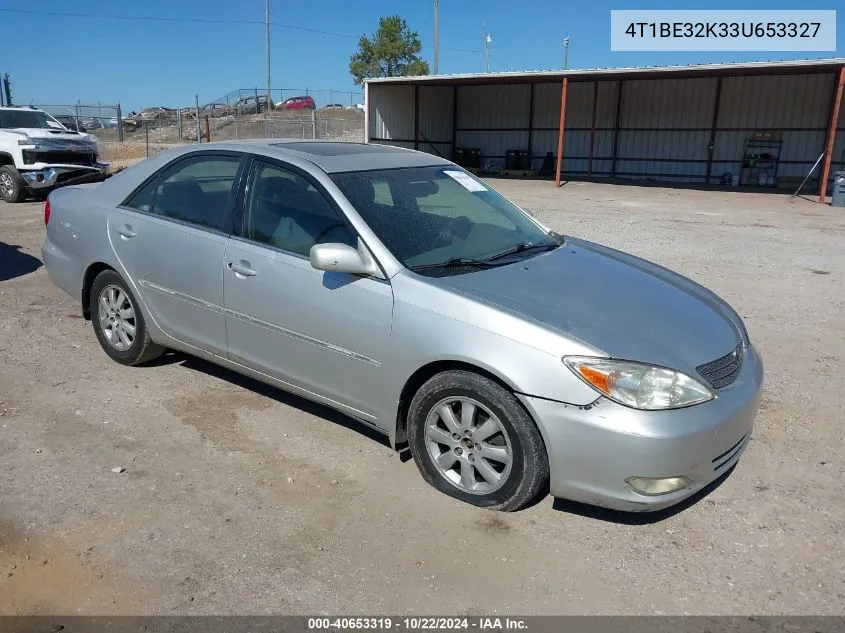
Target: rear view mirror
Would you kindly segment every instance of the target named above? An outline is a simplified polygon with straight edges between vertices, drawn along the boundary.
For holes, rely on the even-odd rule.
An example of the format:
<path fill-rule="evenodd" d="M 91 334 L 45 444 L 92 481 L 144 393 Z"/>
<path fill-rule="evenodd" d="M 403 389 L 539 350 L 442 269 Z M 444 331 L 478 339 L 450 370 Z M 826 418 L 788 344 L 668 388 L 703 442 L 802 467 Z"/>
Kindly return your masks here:
<path fill-rule="evenodd" d="M 366 275 L 381 277 L 381 273 L 375 261 L 363 245 L 357 249 L 345 244 L 335 243 L 325 243 L 312 246 L 310 253 L 310 262 L 313 268 L 328 272 L 339 272 L 351 274 Z"/>
<path fill-rule="evenodd" d="M 409 183 L 409 188 L 412 196 L 416 198 L 424 198 L 433 195 L 439 191 L 439 185 L 433 181 L 417 181 Z"/>

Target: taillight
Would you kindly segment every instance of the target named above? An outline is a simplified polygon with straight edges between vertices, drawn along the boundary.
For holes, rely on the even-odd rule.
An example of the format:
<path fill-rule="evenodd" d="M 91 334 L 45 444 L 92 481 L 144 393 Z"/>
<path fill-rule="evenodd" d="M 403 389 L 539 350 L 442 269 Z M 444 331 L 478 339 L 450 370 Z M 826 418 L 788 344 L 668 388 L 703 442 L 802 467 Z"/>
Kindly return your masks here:
<path fill-rule="evenodd" d="M 51 207 L 49 198 L 48 198 L 45 203 L 44 210 L 44 218 L 45 226 L 47 226 L 48 225 L 51 213 Z"/>

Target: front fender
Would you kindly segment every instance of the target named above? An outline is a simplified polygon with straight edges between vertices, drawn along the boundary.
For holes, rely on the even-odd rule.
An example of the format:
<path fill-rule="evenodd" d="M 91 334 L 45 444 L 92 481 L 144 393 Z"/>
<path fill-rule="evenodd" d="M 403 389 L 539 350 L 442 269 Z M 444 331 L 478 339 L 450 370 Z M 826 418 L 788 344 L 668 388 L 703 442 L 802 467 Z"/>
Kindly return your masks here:
<path fill-rule="evenodd" d="M 541 326 L 477 301 L 428 284 L 410 275 L 401 273 L 392 279 L 395 299 L 391 343 L 380 407 L 379 423 L 388 433 L 392 441 L 395 437 L 400 398 L 407 381 L 421 368 L 434 363 L 451 361 L 474 366 L 497 377 L 514 392 L 582 406 L 594 402 L 599 395 L 577 377 L 562 363 L 561 357 L 568 354 L 597 355 L 598 351 L 580 342 L 570 340 Z"/>

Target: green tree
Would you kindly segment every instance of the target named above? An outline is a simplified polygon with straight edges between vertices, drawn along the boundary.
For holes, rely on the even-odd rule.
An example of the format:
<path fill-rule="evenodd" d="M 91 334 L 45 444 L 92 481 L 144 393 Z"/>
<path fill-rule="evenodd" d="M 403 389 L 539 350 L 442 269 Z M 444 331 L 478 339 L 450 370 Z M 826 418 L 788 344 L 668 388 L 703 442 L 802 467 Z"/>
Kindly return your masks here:
<path fill-rule="evenodd" d="M 364 36 L 360 37 L 358 50 L 351 56 L 349 68 L 356 84 L 362 85 L 366 78 L 423 75 L 429 74 L 429 64 L 418 56 L 422 46 L 417 32 L 410 31 L 404 19 L 397 15 L 380 18 L 378 29 L 371 38 Z"/>

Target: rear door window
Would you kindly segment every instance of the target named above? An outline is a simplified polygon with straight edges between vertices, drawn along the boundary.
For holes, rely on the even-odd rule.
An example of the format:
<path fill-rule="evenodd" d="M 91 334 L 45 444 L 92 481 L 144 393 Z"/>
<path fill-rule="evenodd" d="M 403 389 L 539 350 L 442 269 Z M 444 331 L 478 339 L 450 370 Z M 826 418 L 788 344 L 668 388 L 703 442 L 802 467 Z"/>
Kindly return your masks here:
<path fill-rule="evenodd" d="M 229 201 L 242 158 L 235 156 L 205 155 L 185 159 L 167 168 L 155 179 L 136 192 L 124 206 L 161 216 L 221 231 L 228 232 Z"/>

